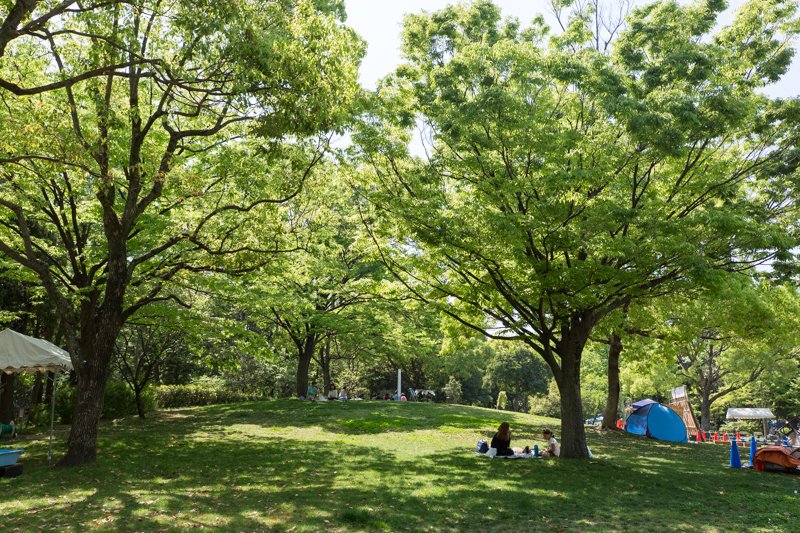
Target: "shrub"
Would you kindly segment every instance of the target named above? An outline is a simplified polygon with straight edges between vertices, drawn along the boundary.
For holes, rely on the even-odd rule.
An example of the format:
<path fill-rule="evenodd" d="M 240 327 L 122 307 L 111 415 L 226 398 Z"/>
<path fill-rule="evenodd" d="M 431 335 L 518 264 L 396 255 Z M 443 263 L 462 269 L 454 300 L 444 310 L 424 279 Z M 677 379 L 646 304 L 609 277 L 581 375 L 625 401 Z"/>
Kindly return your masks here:
<path fill-rule="evenodd" d="M 454 376 L 450 376 L 448 383 L 445 385 L 444 389 L 447 399 L 452 403 L 461 403 L 462 399 L 462 390 L 461 383 Z"/>
<path fill-rule="evenodd" d="M 55 401 L 55 416 L 61 423 L 68 424 L 72 423 L 76 398 L 76 390 L 74 385 L 59 384 L 56 390 Z"/>
<path fill-rule="evenodd" d="M 752 420 L 733 420 L 720 425 L 719 431 L 727 433 L 744 432 L 752 433 L 757 432 L 762 432 L 763 428 L 760 421 Z"/>
<path fill-rule="evenodd" d="M 508 397 L 506 391 L 499 391 L 496 404 L 496 408 L 500 410 L 505 410 L 508 405 Z"/>
<path fill-rule="evenodd" d="M 561 418 L 560 395 L 556 384 L 553 379 L 550 383 L 547 395 L 540 394 L 529 396 L 530 414 L 557 418 Z"/>
<path fill-rule="evenodd" d="M 102 418 L 111 419 L 137 414 L 135 399 L 134 393 L 126 383 L 112 380 L 107 383 L 105 391 Z M 61 423 L 71 423 L 76 401 L 76 388 L 73 386 L 60 384 L 56 393 L 56 416 Z M 145 412 L 151 412 L 157 408 L 155 391 L 148 387 L 142 394 Z M 37 413 L 36 423 L 40 423 L 44 417 L 49 425 L 49 405 L 44 407 L 44 413 Z"/>
<path fill-rule="evenodd" d="M 103 418 L 119 418 L 127 414 L 131 414 L 130 411 L 135 412 L 135 407 L 134 394 L 126 384 L 116 381 L 109 381 L 106 386 L 103 410 Z"/>
<path fill-rule="evenodd" d="M 137 413 L 134 393 L 130 386 L 125 383 L 118 381 L 109 381 L 106 387 L 103 411 L 103 418 L 111 419 L 125 416 Z M 157 408 L 155 393 L 151 388 L 147 387 L 142 393 L 144 408 L 145 413 L 153 411 Z"/>
<path fill-rule="evenodd" d="M 217 388 L 209 388 L 199 385 L 163 385 L 156 388 L 156 400 L 159 408 L 173 408 L 226 403 L 233 403 L 261 399 L 260 396 L 248 394 Z"/>

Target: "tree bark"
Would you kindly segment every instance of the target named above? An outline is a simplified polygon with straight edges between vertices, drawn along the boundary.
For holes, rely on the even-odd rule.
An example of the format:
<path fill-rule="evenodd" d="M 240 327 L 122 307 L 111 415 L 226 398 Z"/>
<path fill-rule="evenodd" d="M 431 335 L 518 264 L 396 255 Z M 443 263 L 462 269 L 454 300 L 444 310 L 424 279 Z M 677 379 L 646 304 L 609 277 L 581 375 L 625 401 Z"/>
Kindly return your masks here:
<path fill-rule="evenodd" d="M 320 366 L 322 371 L 323 381 L 323 393 L 326 397 L 331 389 L 330 363 L 331 361 L 330 351 L 331 343 L 330 336 L 327 336 L 325 346 L 320 349 Z"/>
<path fill-rule="evenodd" d="M 561 327 L 561 339 L 556 344 L 556 352 L 560 358 L 560 366 L 556 363 L 551 352 L 545 359 L 551 366 L 560 395 L 561 419 L 561 447 L 560 458 L 583 459 L 588 458 L 581 395 L 581 362 L 583 350 L 596 319 L 588 313 L 582 316 L 575 317 Z"/>
<path fill-rule="evenodd" d="M 15 374 L 7 374 L 4 372 L 0 372 L 0 387 L 2 388 L 2 392 L 0 392 L 0 422 L 6 424 L 7 424 L 14 420 L 14 394 Z"/>
<path fill-rule="evenodd" d="M 100 320 L 88 325 L 86 319 L 95 314 L 82 313 L 80 347 L 83 364 L 75 369 L 77 375 L 76 404 L 69 436 L 67 454 L 58 462 L 58 466 L 75 466 L 96 461 L 97 439 L 100 419 L 102 415 L 104 396 L 114 345 L 120 330 L 122 321 L 121 308 L 118 313 L 109 312 Z"/>
<path fill-rule="evenodd" d="M 144 419 L 145 415 L 144 402 L 142 396 L 142 390 L 137 387 L 134 391 L 135 397 L 135 401 L 137 412 L 139 418 Z"/>
<path fill-rule="evenodd" d="M 700 396 L 701 398 L 701 415 L 700 426 L 703 431 L 709 431 L 710 427 L 710 410 L 711 404 L 710 395 L 702 391 L 701 392 Z"/>
<path fill-rule="evenodd" d="M 44 395 L 43 374 L 37 371 L 34 378 L 34 382 L 30 397 L 32 405 L 37 405 L 41 403 Z"/>
<path fill-rule="evenodd" d="M 561 416 L 561 448 L 560 457 L 583 459 L 588 458 L 588 450 L 586 444 L 584 421 L 581 398 L 580 383 L 580 356 L 565 357 L 562 353 L 561 379 L 557 381 L 560 394 Z"/>
<path fill-rule="evenodd" d="M 308 388 L 308 379 L 310 363 L 317 345 L 315 334 L 305 338 L 305 341 L 298 353 L 299 357 L 296 381 L 296 392 L 298 396 L 305 396 Z"/>
<path fill-rule="evenodd" d="M 96 458 L 97 437 L 99 423 L 102 413 L 106 383 L 106 371 L 93 364 L 91 369 L 82 373 L 78 380 L 76 405 L 69 436 L 68 453 L 59 461 L 58 466 L 74 466 L 94 462 Z"/>
<path fill-rule="evenodd" d="M 9 11 L 5 19 L 0 26 L 0 57 L 3 57 L 7 44 L 12 40 L 19 35 L 18 30 L 19 26 L 24 20 L 34 9 L 40 0 L 17 0 L 14 5 Z"/>
<path fill-rule="evenodd" d="M 603 429 L 615 429 L 618 416 L 618 409 L 620 392 L 619 367 L 620 356 L 623 348 L 623 346 L 620 336 L 616 334 L 612 334 L 609 340 L 608 379 L 607 401 L 603 417 L 602 426 Z"/>

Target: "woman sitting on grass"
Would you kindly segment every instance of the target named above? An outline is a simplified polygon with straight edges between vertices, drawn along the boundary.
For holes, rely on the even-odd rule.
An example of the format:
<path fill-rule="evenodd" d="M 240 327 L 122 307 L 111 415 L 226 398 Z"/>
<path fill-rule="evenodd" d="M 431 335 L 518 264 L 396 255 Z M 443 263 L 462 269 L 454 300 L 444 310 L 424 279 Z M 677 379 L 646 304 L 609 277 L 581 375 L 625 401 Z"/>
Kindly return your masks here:
<path fill-rule="evenodd" d="M 544 429 L 542 433 L 543 437 L 549 442 L 545 450 L 541 454 L 542 457 L 549 457 L 553 456 L 558 457 L 560 454 L 560 446 L 554 435 L 552 431 L 548 429 Z"/>
<path fill-rule="evenodd" d="M 497 450 L 497 456 L 509 456 L 514 455 L 514 451 L 510 448 L 511 432 L 509 423 L 504 422 L 500 424 L 497 432 L 492 439 L 490 447 Z"/>

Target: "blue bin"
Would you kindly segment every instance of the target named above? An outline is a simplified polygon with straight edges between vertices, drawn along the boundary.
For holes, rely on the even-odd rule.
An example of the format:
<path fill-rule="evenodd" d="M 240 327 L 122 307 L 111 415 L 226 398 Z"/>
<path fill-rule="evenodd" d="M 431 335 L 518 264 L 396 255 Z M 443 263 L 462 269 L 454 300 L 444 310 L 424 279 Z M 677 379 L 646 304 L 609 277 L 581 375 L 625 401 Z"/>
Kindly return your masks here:
<path fill-rule="evenodd" d="M 5 449 L 0 449 L 0 467 L 8 466 L 17 463 L 20 456 L 24 450 L 20 449 L 11 450 Z"/>

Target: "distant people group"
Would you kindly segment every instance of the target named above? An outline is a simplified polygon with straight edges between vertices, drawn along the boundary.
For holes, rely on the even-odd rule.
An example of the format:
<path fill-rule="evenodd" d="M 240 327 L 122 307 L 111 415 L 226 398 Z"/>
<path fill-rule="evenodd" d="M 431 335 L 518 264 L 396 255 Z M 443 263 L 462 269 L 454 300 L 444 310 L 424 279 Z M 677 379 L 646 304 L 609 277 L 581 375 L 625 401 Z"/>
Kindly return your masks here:
<path fill-rule="evenodd" d="M 308 386 L 305 396 L 301 395 L 298 397 L 302 400 L 316 401 L 320 400 L 325 401 L 346 401 L 351 399 L 356 400 L 362 399 L 358 395 L 352 396 L 345 385 L 341 389 L 337 389 L 336 385 L 331 383 L 327 393 L 321 393 L 315 380 Z M 392 395 L 389 393 L 373 395 L 372 400 L 384 400 L 409 401 L 409 397 L 403 392 Z M 432 391 L 421 391 L 424 393 L 431 393 L 425 398 L 431 398 L 435 396 Z M 410 389 L 412 393 L 411 400 L 418 399 L 413 396 L 413 389 Z"/>
<path fill-rule="evenodd" d="M 348 391 L 346 387 L 342 387 L 342 389 L 337 390 L 335 385 L 331 384 L 330 388 L 327 395 L 323 397 L 321 397 L 316 381 L 312 381 L 307 390 L 305 397 L 301 397 L 301 399 L 313 401 L 322 400 L 332 401 L 336 400 L 341 401 L 346 401 L 350 399 Z"/>
<path fill-rule="evenodd" d="M 491 441 L 490 447 L 496 450 L 496 456 L 511 456 L 522 453 L 529 453 L 531 447 L 527 446 L 524 448 L 511 448 L 511 429 L 508 422 L 501 423 Z M 560 446 L 551 429 L 543 429 L 542 434 L 547 443 L 545 449 L 540 452 L 540 457 L 556 457 L 560 456 Z"/>

